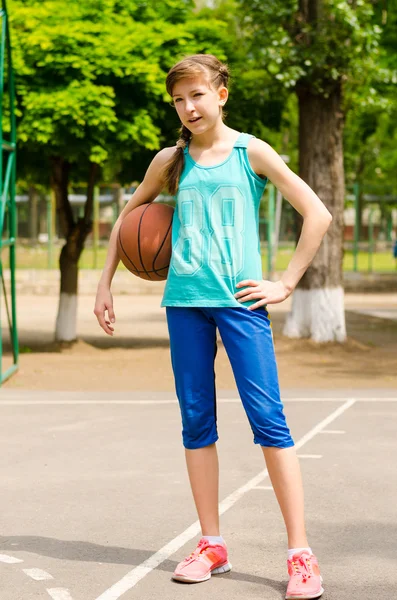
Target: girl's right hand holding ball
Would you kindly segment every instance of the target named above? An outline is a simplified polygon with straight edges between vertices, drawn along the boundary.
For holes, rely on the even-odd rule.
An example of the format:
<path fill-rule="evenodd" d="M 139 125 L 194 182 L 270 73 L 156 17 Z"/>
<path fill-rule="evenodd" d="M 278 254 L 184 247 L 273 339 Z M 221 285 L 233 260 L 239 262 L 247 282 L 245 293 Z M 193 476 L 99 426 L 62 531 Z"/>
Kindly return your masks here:
<path fill-rule="evenodd" d="M 110 324 L 115 322 L 115 315 L 113 309 L 113 298 L 109 287 L 100 284 L 98 286 L 95 304 L 94 312 L 101 327 L 108 335 L 113 336 L 114 328 Z M 108 314 L 106 315 L 106 310 Z"/>

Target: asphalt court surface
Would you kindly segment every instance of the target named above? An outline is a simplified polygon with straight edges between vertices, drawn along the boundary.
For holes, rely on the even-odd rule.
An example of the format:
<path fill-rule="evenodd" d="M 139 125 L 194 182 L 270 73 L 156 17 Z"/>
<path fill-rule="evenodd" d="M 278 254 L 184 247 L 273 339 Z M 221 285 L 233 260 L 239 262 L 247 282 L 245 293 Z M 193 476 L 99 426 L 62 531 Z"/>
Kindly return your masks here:
<path fill-rule="evenodd" d="M 227 543 L 233 571 L 192 586 L 171 581 L 175 565 L 193 550 L 199 538 L 199 527 L 188 480 L 181 438 L 179 409 L 173 394 L 130 393 L 100 394 L 0 391 L 0 600 L 114 600 L 121 599 L 166 600 L 213 598 L 279 600 L 284 597 L 287 582 L 285 529 L 259 447 L 254 445 L 245 413 L 235 391 L 218 393 L 221 531 Z M 290 390 L 283 394 L 286 415 L 301 459 L 306 499 L 306 516 L 310 544 L 319 559 L 324 578 L 325 600 L 391 599 L 395 596 L 397 581 L 395 558 L 397 553 L 396 450 L 397 391 L 348 391 L 296 392 Z"/>

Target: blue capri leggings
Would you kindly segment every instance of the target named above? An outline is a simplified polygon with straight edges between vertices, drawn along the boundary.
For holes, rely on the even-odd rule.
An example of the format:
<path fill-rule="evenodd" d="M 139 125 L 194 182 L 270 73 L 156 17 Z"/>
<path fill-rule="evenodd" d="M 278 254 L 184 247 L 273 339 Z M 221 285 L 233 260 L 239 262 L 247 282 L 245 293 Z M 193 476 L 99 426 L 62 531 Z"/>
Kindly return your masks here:
<path fill-rule="evenodd" d="M 217 353 L 216 330 L 218 329 L 232 367 L 238 390 L 254 436 L 254 443 L 262 446 L 289 447 L 294 445 L 286 422 L 280 395 L 272 333 L 267 311 L 261 307 L 251 311 L 244 307 L 165 307 L 170 340 L 171 361 L 174 374 L 176 391 L 181 411 L 183 445 L 189 449 L 195 449 L 212 444 L 218 440 L 214 361 Z"/>

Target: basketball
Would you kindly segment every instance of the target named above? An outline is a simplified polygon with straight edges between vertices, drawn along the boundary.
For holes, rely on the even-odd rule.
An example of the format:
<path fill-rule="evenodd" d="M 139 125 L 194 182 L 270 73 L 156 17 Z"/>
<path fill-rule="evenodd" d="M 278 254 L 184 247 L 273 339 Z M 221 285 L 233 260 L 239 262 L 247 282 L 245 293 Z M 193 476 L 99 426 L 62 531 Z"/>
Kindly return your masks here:
<path fill-rule="evenodd" d="M 166 204 L 152 203 L 143 204 L 130 211 L 123 220 L 118 232 L 117 243 L 118 256 L 129 271 L 142 279 L 156 281 L 163 280 L 167 278 L 172 248 L 171 237 L 174 208 Z"/>

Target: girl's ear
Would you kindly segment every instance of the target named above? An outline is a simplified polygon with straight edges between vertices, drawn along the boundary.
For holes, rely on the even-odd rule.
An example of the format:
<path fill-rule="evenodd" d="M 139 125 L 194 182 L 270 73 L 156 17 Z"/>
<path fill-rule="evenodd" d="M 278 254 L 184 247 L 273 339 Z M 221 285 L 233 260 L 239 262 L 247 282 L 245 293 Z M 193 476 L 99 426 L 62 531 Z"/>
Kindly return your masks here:
<path fill-rule="evenodd" d="M 222 86 L 218 91 L 218 95 L 220 104 L 223 105 L 225 104 L 228 98 L 228 91 L 226 87 Z"/>

